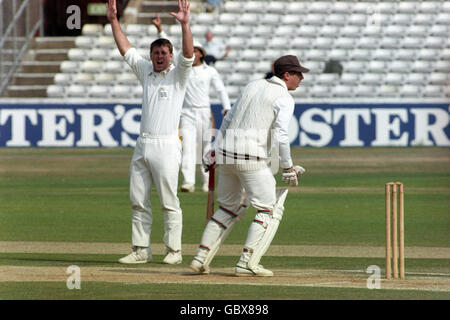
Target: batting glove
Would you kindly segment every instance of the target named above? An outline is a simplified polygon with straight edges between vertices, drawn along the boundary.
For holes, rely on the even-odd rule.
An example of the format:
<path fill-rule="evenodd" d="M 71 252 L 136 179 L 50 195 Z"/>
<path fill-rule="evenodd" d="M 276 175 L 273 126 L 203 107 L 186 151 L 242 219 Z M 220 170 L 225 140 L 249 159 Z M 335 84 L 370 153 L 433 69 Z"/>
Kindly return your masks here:
<path fill-rule="evenodd" d="M 210 170 L 215 168 L 216 163 L 215 150 L 213 149 L 211 149 L 205 153 L 202 159 L 202 162 L 205 172 L 207 172 Z"/>
<path fill-rule="evenodd" d="M 306 171 L 303 167 L 299 166 L 294 166 L 289 168 L 283 169 L 282 178 L 283 181 L 293 187 L 297 186 L 298 184 L 298 174 L 302 174 Z"/>

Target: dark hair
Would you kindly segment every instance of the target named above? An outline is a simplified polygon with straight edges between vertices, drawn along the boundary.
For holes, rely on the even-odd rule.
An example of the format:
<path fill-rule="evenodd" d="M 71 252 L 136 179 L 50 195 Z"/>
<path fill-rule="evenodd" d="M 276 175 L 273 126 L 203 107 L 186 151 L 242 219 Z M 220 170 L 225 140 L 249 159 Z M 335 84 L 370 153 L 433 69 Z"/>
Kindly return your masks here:
<path fill-rule="evenodd" d="M 154 47 L 158 47 L 165 46 L 169 48 L 169 52 L 172 53 L 173 53 L 173 46 L 171 42 L 167 39 L 163 38 L 160 38 L 152 42 L 150 48 L 150 52 L 152 52 Z"/>

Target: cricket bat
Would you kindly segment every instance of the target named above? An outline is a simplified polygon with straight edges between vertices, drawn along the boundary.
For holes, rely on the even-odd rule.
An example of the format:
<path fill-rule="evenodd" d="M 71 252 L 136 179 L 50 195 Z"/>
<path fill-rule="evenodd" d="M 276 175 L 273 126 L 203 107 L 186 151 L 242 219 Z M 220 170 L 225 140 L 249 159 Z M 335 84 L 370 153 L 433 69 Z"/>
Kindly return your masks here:
<path fill-rule="evenodd" d="M 206 213 L 206 222 L 208 222 L 213 214 L 214 212 L 214 199 L 215 179 L 215 170 L 214 166 L 210 166 L 209 171 L 208 191 L 208 195 Z"/>

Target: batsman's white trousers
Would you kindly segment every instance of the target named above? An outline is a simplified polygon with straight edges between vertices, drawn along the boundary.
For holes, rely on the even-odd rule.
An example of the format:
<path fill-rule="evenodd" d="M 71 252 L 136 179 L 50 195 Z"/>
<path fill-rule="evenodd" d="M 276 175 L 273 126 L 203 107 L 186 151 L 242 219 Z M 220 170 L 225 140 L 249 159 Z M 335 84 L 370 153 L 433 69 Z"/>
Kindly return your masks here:
<path fill-rule="evenodd" d="M 150 247 L 150 237 L 152 225 L 152 210 L 149 198 L 154 184 L 160 200 L 164 217 L 164 236 L 163 240 L 168 250 L 175 251 L 181 250 L 182 222 L 182 212 L 177 194 L 178 182 L 178 177 L 181 161 L 181 142 L 178 136 L 150 136 L 143 134 L 137 140 L 130 167 L 130 199 L 132 207 L 132 242 L 133 246 Z"/>
<path fill-rule="evenodd" d="M 245 189 L 249 202 L 258 212 L 249 228 L 247 237 L 244 247 L 254 249 L 259 243 L 265 231 L 265 228 L 269 222 L 269 211 L 272 211 L 276 202 L 276 181 L 269 166 L 261 170 L 248 171 L 237 170 L 234 165 L 219 165 L 218 170 L 217 202 L 220 206 L 233 212 L 237 211 L 240 205 L 242 193 L 241 194 L 242 187 Z"/>
<path fill-rule="evenodd" d="M 180 132 L 183 142 L 181 170 L 185 183 L 195 184 L 196 172 L 196 164 L 202 164 L 201 160 L 203 155 L 203 151 L 210 142 L 212 133 L 211 128 L 211 111 L 209 107 L 207 108 L 184 108 L 181 114 L 180 123 Z M 204 172 L 202 168 L 199 169 L 202 183 L 208 183 L 209 174 Z"/>

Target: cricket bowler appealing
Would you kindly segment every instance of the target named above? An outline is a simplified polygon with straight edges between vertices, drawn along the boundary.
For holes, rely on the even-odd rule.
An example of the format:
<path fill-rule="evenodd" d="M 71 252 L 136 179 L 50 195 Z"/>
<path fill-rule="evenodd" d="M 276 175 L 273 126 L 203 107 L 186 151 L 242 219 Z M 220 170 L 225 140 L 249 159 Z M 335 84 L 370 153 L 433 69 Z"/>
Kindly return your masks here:
<path fill-rule="evenodd" d="M 257 213 L 249 228 L 243 251 L 235 268 L 235 275 L 240 276 L 272 276 L 273 272 L 258 264 L 269 246 L 276 232 L 284 211 L 283 205 L 287 194 L 287 188 L 277 190 L 270 162 L 272 146 L 279 156 L 280 165 L 283 169 L 282 180 L 292 186 L 298 186 L 298 175 L 305 171 L 301 166 L 293 166 L 288 135 L 289 122 L 293 114 L 295 103 L 288 90 L 295 90 L 303 79 L 303 74 L 310 70 L 301 66 L 296 56 L 288 55 L 278 58 L 274 63 L 274 74 L 272 78 L 252 81 L 245 87 L 241 95 L 223 120 L 218 137 L 211 150 L 205 155 L 204 160 L 210 168 L 218 164 L 217 200 L 219 207 L 207 224 L 202 236 L 201 243 L 189 268 L 199 273 L 209 273 L 209 264 L 235 223 L 240 220 L 245 213 L 249 203 L 256 209 Z M 248 198 L 243 200 L 241 189 L 244 189 Z"/>
<path fill-rule="evenodd" d="M 164 241 L 167 253 L 162 263 L 173 264 L 182 263 L 181 247 L 182 225 L 182 212 L 177 194 L 178 182 L 178 177 L 181 161 L 181 143 L 178 136 L 178 126 L 187 83 L 194 58 L 193 41 L 189 23 L 190 6 L 188 0 L 178 1 L 179 13 L 169 13 L 180 23 L 182 34 L 182 53 L 178 57 L 176 66 L 172 65 L 173 47 L 169 40 L 160 38 L 152 42 L 150 46 L 150 61 L 139 55 L 136 49 L 132 47 L 120 26 L 117 16 L 116 0 L 109 0 L 107 4 L 107 17 L 111 24 L 114 38 L 120 53 L 136 75 L 143 87 L 142 113 L 140 127 L 140 134 L 137 140 L 130 167 L 130 199 L 132 207 L 132 252 L 119 260 L 120 263 L 131 264 L 151 262 L 152 258 L 150 243 L 150 237 L 152 225 L 152 210 L 149 198 L 153 184 L 158 192 L 164 217 Z"/>

